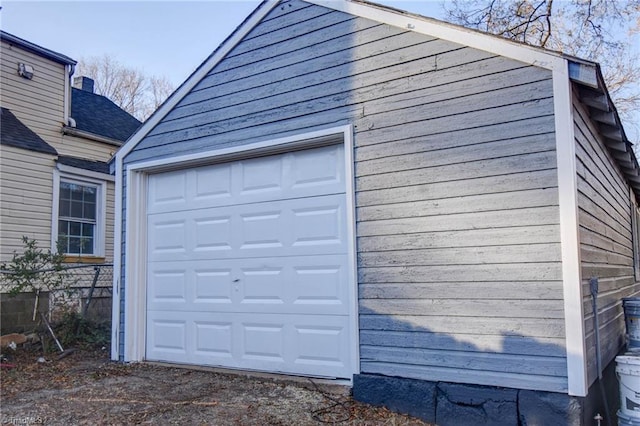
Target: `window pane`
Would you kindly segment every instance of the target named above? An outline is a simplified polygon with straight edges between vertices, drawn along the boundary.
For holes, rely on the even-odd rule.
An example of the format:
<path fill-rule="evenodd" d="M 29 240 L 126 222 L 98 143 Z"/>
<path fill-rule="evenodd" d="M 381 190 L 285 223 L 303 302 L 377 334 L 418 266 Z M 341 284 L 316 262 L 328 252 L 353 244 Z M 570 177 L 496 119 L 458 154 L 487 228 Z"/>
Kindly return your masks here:
<path fill-rule="evenodd" d="M 96 202 L 96 196 L 97 188 L 93 187 L 87 187 L 84 187 L 84 200 L 85 202 L 94 203 Z"/>
<path fill-rule="evenodd" d="M 85 203 L 84 206 L 83 218 L 88 219 L 92 219 L 93 221 L 96 217 L 96 204 L 94 203 Z"/>
<path fill-rule="evenodd" d="M 71 194 L 71 199 L 74 200 L 82 201 L 83 199 L 83 187 L 80 185 L 74 184 L 70 184 Z"/>
<path fill-rule="evenodd" d="M 69 233 L 67 233 L 71 236 L 77 236 L 81 235 L 81 223 L 77 222 L 69 222 Z"/>
<path fill-rule="evenodd" d="M 70 216 L 70 204 L 68 200 L 66 200 L 60 199 L 59 208 L 59 215 L 62 216 L 66 217 Z"/>
<path fill-rule="evenodd" d="M 63 200 L 68 200 L 71 198 L 70 185 L 69 183 L 65 182 L 61 182 L 60 185 L 60 199 Z"/>
<path fill-rule="evenodd" d="M 83 216 L 82 212 L 83 208 L 83 206 L 82 202 L 76 201 L 72 201 L 71 204 L 71 210 L 69 216 L 69 217 L 78 218 L 82 218 Z"/>
<path fill-rule="evenodd" d="M 62 220 L 60 220 L 58 226 L 58 231 L 59 235 L 63 236 L 68 235 L 68 221 Z"/>
<path fill-rule="evenodd" d="M 93 238 L 86 238 L 82 237 L 81 253 L 84 254 L 93 254 Z"/>
<path fill-rule="evenodd" d="M 93 237 L 94 233 L 94 226 L 95 225 L 83 223 L 85 224 L 82 224 L 82 236 L 87 237 Z"/>
<path fill-rule="evenodd" d="M 67 253 L 78 254 L 80 254 L 80 238 L 78 237 L 70 237 L 69 240 L 68 249 Z"/>

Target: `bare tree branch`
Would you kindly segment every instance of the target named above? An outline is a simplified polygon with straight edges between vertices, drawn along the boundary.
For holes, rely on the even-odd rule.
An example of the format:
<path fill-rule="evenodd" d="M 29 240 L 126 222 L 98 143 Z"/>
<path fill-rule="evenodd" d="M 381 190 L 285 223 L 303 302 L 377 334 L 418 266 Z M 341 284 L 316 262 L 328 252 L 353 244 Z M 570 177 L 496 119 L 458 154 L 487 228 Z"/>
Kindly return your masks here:
<path fill-rule="evenodd" d="M 558 2 L 550 0 L 449 0 L 444 12 L 448 20 L 472 28 L 480 29 L 507 38 L 563 52 L 600 63 L 611 95 L 623 119 L 640 110 L 640 65 L 639 52 L 637 47 L 640 30 L 640 0 L 569 0 Z"/>
<path fill-rule="evenodd" d="M 172 84 L 164 77 L 148 76 L 138 69 L 127 67 L 110 55 L 105 55 L 98 57 L 82 58 L 78 64 L 76 74 L 92 78 L 95 82 L 95 92 L 108 98 L 130 114 L 143 121 L 171 94 L 174 88 Z"/>

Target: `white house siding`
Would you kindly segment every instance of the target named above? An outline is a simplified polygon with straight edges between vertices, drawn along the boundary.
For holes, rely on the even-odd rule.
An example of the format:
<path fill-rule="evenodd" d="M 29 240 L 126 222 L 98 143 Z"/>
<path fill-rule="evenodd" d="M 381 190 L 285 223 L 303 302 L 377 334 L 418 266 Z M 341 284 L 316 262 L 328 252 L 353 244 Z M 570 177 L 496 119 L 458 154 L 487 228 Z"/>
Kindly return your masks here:
<path fill-rule="evenodd" d="M 64 121 L 64 102 L 65 66 L 22 49 L 3 40 L 0 44 L 0 56 L 2 96 L 2 106 L 11 110 L 17 118 L 47 142 L 57 149 L 62 139 L 61 127 Z M 19 63 L 23 63 L 33 66 L 34 70 L 33 78 L 29 80 L 19 76 L 17 72 Z"/>
<path fill-rule="evenodd" d="M 61 143 L 54 146 L 60 155 L 71 156 L 96 161 L 108 162 L 118 149 L 117 146 L 95 141 L 89 139 L 81 138 L 69 135 L 64 135 Z"/>
<path fill-rule="evenodd" d="M 551 72 L 472 49 L 295 0 L 275 9 L 167 115 L 125 159 L 127 163 L 250 143 L 350 123 L 355 125 L 356 188 L 361 371 L 413 378 L 563 391 L 567 386 L 559 234 L 559 222 Z"/>
<path fill-rule="evenodd" d="M 49 249 L 51 240 L 52 196 L 54 156 L 25 150 L 4 145 L 0 145 L 0 169 L 1 173 L 0 186 L 0 262 L 9 261 L 12 257 L 14 250 L 21 252 L 23 247 L 21 240 L 22 236 L 27 236 L 38 241 L 39 248 Z"/>
<path fill-rule="evenodd" d="M 2 106 L 9 109 L 24 124 L 57 150 L 58 154 L 98 161 L 107 162 L 118 148 L 114 146 L 86 139 L 62 134 L 62 127 L 64 123 L 64 90 L 66 75 L 65 66 L 15 46 L 3 40 L 0 44 L 0 56 L 2 99 Z M 53 156 L 6 146 L 1 146 L 2 180 L 2 211 L 0 223 L 2 227 L 0 261 L 10 260 L 13 250 L 22 248 L 20 239 L 24 234 L 36 239 L 41 247 L 49 248 L 51 243 L 53 174 L 56 165 Z M 114 207 L 114 183 L 107 182 L 106 262 L 111 262 L 113 257 Z M 18 75 L 18 63 L 25 63 L 34 67 L 34 76 L 30 81 Z"/>
<path fill-rule="evenodd" d="M 589 281 L 592 276 L 599 279 L 599 293 L 598 298 L 600 342 L 604 367 L 613 360 L 624 343 L 625 327 L 621 299 L 640 291 L 640 284 L 636 283 L 634 276 L 630 189 L 609 151 L 603 143 L 589 118 L 585 107 L 578 100 L 574 98 L 574 130 L 576 142 L 581 268 L 583 289 L 588 368 L 588 380 L 591 384 L 598 376 L 596 361 L 596 345 L 594 329 L 594 319 Z"/>

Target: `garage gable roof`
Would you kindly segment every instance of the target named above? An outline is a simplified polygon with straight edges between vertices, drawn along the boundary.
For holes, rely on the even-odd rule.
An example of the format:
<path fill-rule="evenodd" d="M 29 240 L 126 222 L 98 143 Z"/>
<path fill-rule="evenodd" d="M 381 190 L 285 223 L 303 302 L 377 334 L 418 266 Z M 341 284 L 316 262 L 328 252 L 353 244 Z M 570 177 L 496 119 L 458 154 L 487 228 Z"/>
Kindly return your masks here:
<path fill-rule="evenodd" d="M 549 69 L 559 65 L 558 61 L 565 63 L 561 54 L 515 42 L 489 34 L 484 33 L 434 19 L 412 14 L 373 3 L 351 0 L 303 0 L 306 2 L 395 26 L 476 48 L 544 68 Z M 187 79 L 152 115 L 128 140 L 116 154 L 116 159 L 122 159 L 188 94 L 254 27 L 258 25 L 265 16 L 279 4 L 282 0 L 264 0 L 245 20 Z"/>
<path fill-rule="evenodd" d="M 640 168 L 633 152 L 632 144 L 628 141 L 616 110 L 604 84 L 600 68 L 597 63 L 568 56 L 561 53 L 510 40 L 494 35 L 362 0 L 302 0 L 309 3 L 412 31 L 488 52 L 542 68 L 562 73 L 579 86 L 579 98 L 590 107 L 590 117 L 599 123 L 602 136 L 629 180 L 636 193 L 640 199 Z M 191 75 L 152 115 L 128 140 L 115 155 L 116 162 L 120 162 L 150 132 L 233 48 L 283 0 L 264 0 L 245 20 Z"/>

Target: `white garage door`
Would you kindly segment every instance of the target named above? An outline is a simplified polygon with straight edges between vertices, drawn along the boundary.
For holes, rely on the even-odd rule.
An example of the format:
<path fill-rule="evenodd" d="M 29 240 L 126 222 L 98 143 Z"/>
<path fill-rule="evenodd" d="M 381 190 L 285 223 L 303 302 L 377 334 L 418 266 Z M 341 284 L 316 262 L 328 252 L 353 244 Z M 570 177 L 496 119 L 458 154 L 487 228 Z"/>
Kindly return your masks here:
<path fill-rule="evenodd" d="M 344 157 L 342 144 L 159 174 L 149 175 L 147 209 L 148 239 L 147 280 L 146 359 L 151 360 L 333 377 L 351 377 L 350 312 L 352 308 L 348 262 Z"/>

